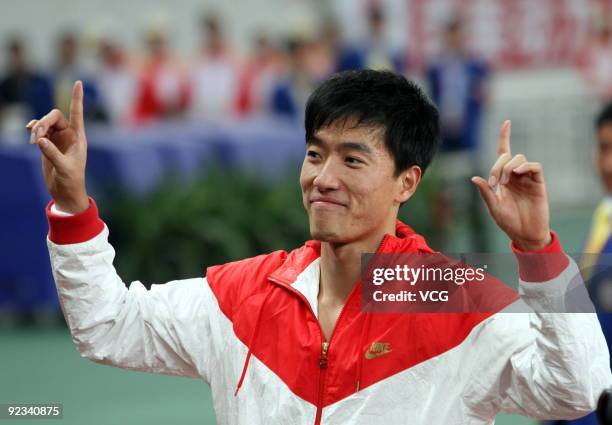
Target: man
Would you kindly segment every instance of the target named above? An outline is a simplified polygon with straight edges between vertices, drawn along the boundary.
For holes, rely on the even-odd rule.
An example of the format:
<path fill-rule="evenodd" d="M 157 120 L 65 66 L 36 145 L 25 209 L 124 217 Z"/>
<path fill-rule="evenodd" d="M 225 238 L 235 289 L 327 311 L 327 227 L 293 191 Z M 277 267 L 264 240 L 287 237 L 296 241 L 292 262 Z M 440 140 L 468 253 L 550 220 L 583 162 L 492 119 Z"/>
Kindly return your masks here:
<path fill-rule="evenodd" d="M 283 75 L 272 88 L 270 100 L 270 112 L 278 116 L 293 119 L 302 119 L 304 115 L 304 105 L 311 92 L 334 71 L 334 62 L 332 46 L 328 44 L 324 37 L 312 34 L 296 34 L 286 41 L 287 59 L 287 65 Z"/>
<path fill-rule="evenodd" d="M 612 285 L 611 266 L 612 240 L 611 236 L 610 219 L 612 212 L 612 200 L 610 196 L 612 192 L 612 102 L 602 109 L 595 121 L 597 143 L 594 154 L 594 165 L 600 177 L 602 185 L 606 195 L 594 212 L 591 227 L 585 242 L 580 266 L 587 286 L 599 313 L 598 315 L 609 349 L 612 341 L 612 305 L 610 296 Z M 594 425 L 598 423 L 595 413 L 573 421 L 567 421 L 550 422 L 550 424 Z"/>
<path fill-rule="evenodd" d="M 0 131 L 15 130 L 21 127 L 24 120 L 39 116 L 47 112 L 53 103 L 52 87 L 50 81 L 40 73 L 35 71 L 28 62 L 27 53 L 27 48 L 24 41 L 19 36 L 9 40 L 6 44 L 5 58 L 6 70 L 0 77 Z"/>
<path fill-rule="evenodd" d="M 158 120 L 182 116 L 186 111 L 189 103 L 190 89 L 188 82 L 169 44 L 168 35 L 164 27 L 152 25 L 146 33 L 147 58 L 139 73 L 133 115 L 133 120 L 138 123 L 154 122 Z"/>
<path fill-rule="evenodd" d="M 57 38 L 55 65 L 52 75 L 55 104 L 60 110 L 65 112 L 69 110 L 73 82 L 78 79 L 83 79 L 85 96 L 84 95 L 85 106 L 84 104 L 85 121 L 93 121 L 104 122 L 107 117 L 100 99 L 100 92 L 97 82 L 86 68 L 81 64 L 80 53 L 80 42 L 79 37 L 76 33 L 66 32 Z"/>
<path fill-rule="evenodd" d="M 594 155 L 594 165 L 600 177 L 605 196 L 594 212 L 590 229 L 583 250 L 584 254 L 581 260 L 581 267 L 595 305 L 600 313 L 599 318 L 610 349 L 612 340 L 612 318 L 609 314 L 612 310 L 610 295 L 612 282 L 610 274 L 611 259 L 609 254 L 612 253 L 612 230 L 610 226 L 610 217 L 612 213 L 612 147 L 612 103 L 608 103 L 601 111 L 595 121 L 597 143 Z"/>
<path fill-rule="evenodd" d="M 100 105 L 109 124 L 120 127 L 127 125 L 132 117 L 132 112 L 136 95 L 136 72 L 129 60 L 126 49 L 123 42 L 110 31 L 102 35 L 98 41 L 98 61 L 96 69 L 95 80 L 99 89 Z"/>
<path fill-rule="evenodd" d="M 189 83 L 191 95 L 188 113 L 193 120 L 198 121 L 205 119 L 218 119 L 236 114 L 241 63 L 235 55 L 229 42 L 225 39 L 222 20 L 217 15 L 207 14 L 201 18 L 200 23 L 201 45 L 189 72 Z"/>
<path fill-rule="evenodd" d="M 54 200 L 47 209 L 50 225 L 48 246 L 63 310 L 80 354 L 97 362 L 137 370 L 201 378 L 211 385 L 215 410 L 219 424 L 369 424 L 375 421 L 386 424 L 491 424 L 500 410 L 538 417 L 575 418 L 592 411 L 601 391 L 612 383 L 607 348 L 594 314 L 367 314 L 360 309 L 360 259 L 362 252 L 432 253 L 422 237 L 395 219 L 400 205 L 410 199 L 436 150 L 438 129 L 436 109 L 415 85 L 392 73 L 367 70 L 339 74 L 322 84 L 311 96 L 306 107 L 306 151 L 300 182 L 313 240 L 289 253 L 281 251 L 207 269 L 205 277 L 154 285 L 149 292 L 137 281 L 127 289 L 111 265 L 115 253 L 107 241 L 108 232 L 85 188 L 86 137 L 82 119 L 82 85 L 76 82 L 69 121 L 56 110 L 27 125 L 42 152 L 45 179 Z M 550 290 L 555 292 L 577 274 L 576 265 L 563 254 L 557 236 L 550 231 L 547 198 L 541 165 L 510 154 L 510 124 L 506 121 L 500 133 L 499 157 L 493 166 L 489 183 L 480 177 L 473 178 L 497 224 L 510 236 L 520 264 L 521 286 L 528 303 L 547 303 Z M 534 252 L 554 254 L 532 267 Z"/>

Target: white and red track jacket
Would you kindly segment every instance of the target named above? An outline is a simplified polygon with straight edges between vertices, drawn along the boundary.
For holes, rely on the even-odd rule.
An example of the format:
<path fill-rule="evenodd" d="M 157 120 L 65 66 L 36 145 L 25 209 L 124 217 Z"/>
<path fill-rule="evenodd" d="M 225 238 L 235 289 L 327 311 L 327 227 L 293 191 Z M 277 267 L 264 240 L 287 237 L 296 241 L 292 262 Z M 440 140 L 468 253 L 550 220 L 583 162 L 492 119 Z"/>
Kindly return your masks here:
<path fill-rule="evenodd" d="M 459 313 L 433 314 L 374 314 L 361 311 L 358 284 L 344 306 L 330 340 L 325 343 L 317 318 L 320 243 L 312 241 L 289 253 L 281 251 L 209 268 L 205 277 L 176 281 L 146 289 L 140 282 L 132 282 L 128 289 L 113 267 L 114 250 L 107 240 L 108 229 L 98 216 L 96 205 L 91 200 L 90 209 L 76 216 L 63 216 L 47 210 L 50 227 L 48 246 L 61 304 L 79 353 L 95 362 L 135 370 L 199 378 L 210 384 L 218 424 L 412 424 L 493 424 L 497 412 L 515 413 L 538 418 L 578 418 L 593 410 L 601 391 L 612 384 L 607 347 L 595 314 L 508 313 L 501 310 L 494 314 Z M 537 268 L 525 268 L 526 255 L 514 250 L 518 257 L 522 297 L 509 303 L 545 303 L 547 295 L 567 285 L 568 277 L 577 275 L 577 265 L 563 253 L 556 260 Z M 421 237 L 398 221 L 396 236 L 386 235 L 380 247 L 383 252 L 431 252 Z M 555 235 L 546 252 L 563 252 Z"/>

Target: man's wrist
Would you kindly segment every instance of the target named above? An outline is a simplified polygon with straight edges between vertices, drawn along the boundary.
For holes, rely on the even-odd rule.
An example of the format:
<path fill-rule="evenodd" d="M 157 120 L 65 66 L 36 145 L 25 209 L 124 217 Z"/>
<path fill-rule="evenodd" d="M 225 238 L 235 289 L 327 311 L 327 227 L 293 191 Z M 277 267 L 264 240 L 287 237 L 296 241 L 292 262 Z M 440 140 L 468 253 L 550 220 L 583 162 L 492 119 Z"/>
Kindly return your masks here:
<path fill-rule="evenodd" d="M 89 198 L 86 193 L 84 196 L 81 196 L 75 199 L 54 199 L 55 206 L 61 211 L 67 213 L 75 215 L 79 214 L 85 211 L 89 208 Z"/>
<path fill-rule="evenodd" d="M 555 232 L 550 232 L 551 240 L 547 245 L 539 249 L 526 251 L 518 246 L 514 240 L 511 244 L 511 248 L 517 258 L 519 267 L 519 275 L 522 281 L 527 282 L 545 282 L 555 278 L 566 269 L 569 263 L 569 258 L 564 252 L 558 237 Z"/>
<path fill-rule="evenodd" d="M 47 206 L 47 216 L 49 223 L 49 239 L 53 242 L 60 245 L 79 243 L 87 241 L 98 235 L 104 228 L 104 223 L 99 217 L 97 207 L 93 199 L 88 198 L 88 208 L 80 213 L 72 215 L 61 215 L 55 214 L 51 211 L 51 207 L 55 204 L 52 200 Z"/>
<path fill-rule="evenodd" d="M 551 232 L 549 231 L 547 237 L 543 239 L 539 240 L 513 240 L 514 246 L 520 250 L 524 252 L 534 251 L 538 251 L 546 247 L 551 244 L 552 240 Z"/>

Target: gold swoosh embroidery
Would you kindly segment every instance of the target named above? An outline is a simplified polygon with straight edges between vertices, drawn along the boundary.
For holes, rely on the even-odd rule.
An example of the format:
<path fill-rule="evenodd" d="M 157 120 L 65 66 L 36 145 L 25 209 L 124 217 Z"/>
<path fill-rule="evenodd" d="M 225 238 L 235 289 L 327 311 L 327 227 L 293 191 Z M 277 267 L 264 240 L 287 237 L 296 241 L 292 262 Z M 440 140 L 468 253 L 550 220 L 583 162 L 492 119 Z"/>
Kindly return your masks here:
<path fill-rule="evenodd" d="M 390 343 L 386 343 L 374 342 L 365 354 L 365 358 L 369 360 L 383 355 L 391 352 L 392 350 L 390 346 Z"/>

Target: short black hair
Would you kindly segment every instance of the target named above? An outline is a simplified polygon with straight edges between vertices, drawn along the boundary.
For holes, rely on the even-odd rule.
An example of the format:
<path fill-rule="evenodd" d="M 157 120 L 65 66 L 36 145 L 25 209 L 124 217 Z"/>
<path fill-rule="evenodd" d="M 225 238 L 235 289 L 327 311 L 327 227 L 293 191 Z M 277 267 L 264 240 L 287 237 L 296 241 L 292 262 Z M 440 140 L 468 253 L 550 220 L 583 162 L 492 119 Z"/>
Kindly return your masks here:
<path fill-rule="evenodd" d="M 601 110 L 597 117 L 595 121 L 595 126 L 598 131 L 604 124 L 608 123 L 612 123 L 612 102 L 610 102 Z"/>
<path fill-rule="evenodd" d="M 361 70 L 337 73 L 318 87 L 310 96 L 306 104 L 305 119 L 305 134 L 307 143 L 311 140 L 315 132 L 334 123 L 356 119 L 357 126 L 364 125 L 380 126 L 384 132 L 384 141 L 395 162 L 395 176 L 413 165 L 419 166 L 424 173 L 436 153 L 439 143 L 439 115 L 435 106 L 418 86 L 404 77 L 389 71 Z"/>

